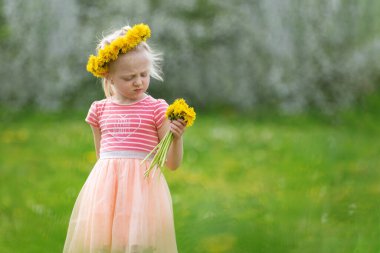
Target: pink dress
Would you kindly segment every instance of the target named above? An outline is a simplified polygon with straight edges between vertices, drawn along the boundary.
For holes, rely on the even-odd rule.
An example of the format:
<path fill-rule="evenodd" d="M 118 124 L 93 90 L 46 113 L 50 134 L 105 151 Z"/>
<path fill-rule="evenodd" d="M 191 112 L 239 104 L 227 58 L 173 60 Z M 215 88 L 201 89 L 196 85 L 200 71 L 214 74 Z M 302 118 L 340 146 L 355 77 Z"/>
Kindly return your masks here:
<path fill-rule="evenodd" d="M 144 178 L 144 172 L 149 166 L 150 160 L 142 164 L 142 160 L 159 141 L 157 129 L 160 128 L 165 118 L 165 114 L 168 104 L 163 100 L 147 96 L 141 100 L 129 105 L 118 104 L 109 99 L 93 102 L 86 118 L 86 122 L 101 129 L 100 156 L 85 182 L 76 200 L 70 219 L 63 253 L 177 253 L 171 195 L 166 181 L 163 174 L 158 172 L 152 173 L 149 178 Z"/>

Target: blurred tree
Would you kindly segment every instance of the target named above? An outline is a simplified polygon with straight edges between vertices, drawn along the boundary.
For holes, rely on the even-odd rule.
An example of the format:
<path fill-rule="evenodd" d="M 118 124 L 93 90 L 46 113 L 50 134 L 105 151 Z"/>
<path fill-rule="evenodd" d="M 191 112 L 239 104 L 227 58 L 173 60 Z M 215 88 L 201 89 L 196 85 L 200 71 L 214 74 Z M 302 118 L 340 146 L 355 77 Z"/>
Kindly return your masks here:
<path fill-rule="evenodd" d="M 79 34 L 76 28 L 77 22 L 76 15 L 77 7 L 75 1 L 49 1 L 37 0 L 35 1 L 4 1 L 4 11 L 11 34 L 7 40 L 9 47 L 1 61 L 2 66 L 3 82 L 1 88 L 0 98 L 2 102 L 16 106 L 29 105 L 34 104 L 47 109 L 59 108 L 67 90 L 74 87 L 79 77 L 72 69 L 70 64 L 72 57 L 77 56 L 75 50 L 77 37 Z"/>
<path fill-rule="evenodd" d="M 5 47 L 4 43 L 5 43 L 7 38 L 9 37 L 10 33 L 8 27 L 6 23 L 6 20 L 3 13 L 3 2 L 4 1 L 0 0 L 0 43 L 1 43 L 0 45 L 2 48 Z"/>
<path fill-rule="evenodd" d="M 95 52 L 96 43 L 103 35 L 126 24 L 145 22 L 151 26 L 153 33 L 150 43 L 165 54 L 164 69 L 165 81 L 162 85 L 153 81 L 151 88 L 152 94 L 170 99 L 185 97 L 198 106 L 230 106 L 242 109 L 249 109 L 262 106 L 274 107 L 285 112 L 297 112 L 313 108 L 317 108 L 327 113 L 355 104 L 357 99 L 377 88 L 380 70 L 380 28 L 380 2 L 373 0 L 356 1 L 352 0 L 260 0 L 256 1 L 236 0 L 232 2 L 213 0 L 186 0 L 182 1 L 166 0 L 147 0 L 143 1 L 121 0 L 108 1 L 102 0 L 69 0 L 64 2 L 53 0 L 48 2 L 41 0 L 29 2 L 18 0 L 1 0 L 3 22 L 0 28 L 3 44 L 9 45 L 0 61 L 2 65 L 0 72 L 4 77 L 4 83 L 0 88 L 0 103 L 21 105 L 34 103 L 41 107 L 54 108 L 70 105 L 87 107 L 91 100 L 103 97 L 100 83 L 85 70 L 88 55 Z"/>

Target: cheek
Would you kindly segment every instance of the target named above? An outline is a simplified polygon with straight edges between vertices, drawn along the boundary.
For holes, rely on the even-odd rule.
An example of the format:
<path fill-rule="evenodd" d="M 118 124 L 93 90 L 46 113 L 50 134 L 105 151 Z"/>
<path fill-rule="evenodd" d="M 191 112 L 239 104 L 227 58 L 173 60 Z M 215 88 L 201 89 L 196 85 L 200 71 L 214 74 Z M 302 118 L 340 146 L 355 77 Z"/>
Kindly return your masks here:
<path fill-rule="evenodd" d="M 115 87 L 118 89 L 124 89 L 130 86 L 130 82 L 123 80 L 119 80 L 116 85 L 116 83 L 115 82 Z"/>

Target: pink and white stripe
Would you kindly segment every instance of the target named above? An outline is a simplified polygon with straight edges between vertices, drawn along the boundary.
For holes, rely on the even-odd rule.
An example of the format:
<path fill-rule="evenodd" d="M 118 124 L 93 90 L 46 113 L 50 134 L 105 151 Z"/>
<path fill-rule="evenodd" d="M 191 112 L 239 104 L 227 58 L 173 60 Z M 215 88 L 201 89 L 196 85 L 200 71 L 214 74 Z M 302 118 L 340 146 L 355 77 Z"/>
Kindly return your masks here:
<path fill-rule="evenodd" d="M 168 105 L 166 101 L 162 99 L 156 99 L 150 96 L 146 96 L 145 98 L 132 104 L 126 105 L 118 104 L 109 99 L 105 99 L 93 102 L 89 110 L 85 121 L 95 127 L 100 128 L 101 134 L 100 153 L 104 152 L 128 150 L 145 152 L 149 152 L 159 143 L 158 130 L 162 125 Z"/>

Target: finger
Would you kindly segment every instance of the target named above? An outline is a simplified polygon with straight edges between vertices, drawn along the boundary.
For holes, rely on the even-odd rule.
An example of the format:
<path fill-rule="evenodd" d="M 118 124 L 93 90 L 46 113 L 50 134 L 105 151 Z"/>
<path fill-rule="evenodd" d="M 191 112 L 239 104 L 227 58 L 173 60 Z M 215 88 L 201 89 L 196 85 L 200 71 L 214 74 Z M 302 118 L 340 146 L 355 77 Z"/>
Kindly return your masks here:
<path fill-rule="evenodd" d="M 174 121 L 172 122 L 175 123 L 173 122 L 178 123 L 184 126 L 186 126 L 186 122 L 182 119 L 178 119 Z"/>
<path fill-rule="evenodd" d="M 181 132 L 183 132 L 184 131 L 186 127 L 183 125 L 179 123 L 177 124 L 171 124 L 171 128 L 172 127 L 176 129 Z"/>
<path fill-rule="evenodd" d="M 178 132 L 179 131 L 177 131 L 173 129 L 171 131 L 174 137 L 177 138 L 181 136 Z"/>
<path fill-rule="evenodd" d="M 181 119 L 179 119 L 177 120 L 183 124 L 186 124 L 185 120 Z"/>
<path fill-rule="evenodd" d="M 181 129 L 184 129 L 185 127 L 185 125 L 180 122 L 171 122 L 173 123 L 171 125 L 175 126 Z"/>
<path fill-rule="evenodd" d="M 174 124 L 173 123 L 170 127 L 172 132 L 178 133 L 180 131 L 179 127 Z"/>
<path fill-rule="evenodd" d="M 179 136 L 183 135 L 184 131 L 184 128 L 178 127 L 174 125 L 171 125 L 171 132 L 177 136 Z"/>
<path fill-rule="evenodd" d="M 186 121 L 183 120 L 179 121 L 183 124 L 182 125 L 186 127 L 187 124 Z"/>

